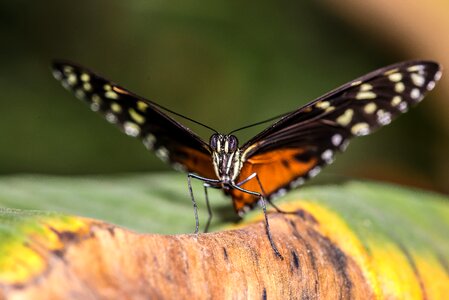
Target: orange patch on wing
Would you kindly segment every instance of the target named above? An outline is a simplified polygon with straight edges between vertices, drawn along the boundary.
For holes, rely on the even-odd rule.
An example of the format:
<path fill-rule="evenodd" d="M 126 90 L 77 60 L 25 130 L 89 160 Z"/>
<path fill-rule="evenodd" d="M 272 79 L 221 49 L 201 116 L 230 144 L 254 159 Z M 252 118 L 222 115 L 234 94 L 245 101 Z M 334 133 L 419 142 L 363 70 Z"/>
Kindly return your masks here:
<path fill-rule="evenodd" d="M 211 155 L 204 154 L 204 153 L 191 148 L 186 147 L 182 147 L 177 151 L 182 152 L 183 157 L 176 160 L 180 163 L 186 167 L 189 172 L 193 172 L 203 177 L 211 179 L 217 179 L 214 169 Z"/>
<path fill-rule="evenodd" d="M 263 187 L 265 194 L 269 195 L 296 178 L 305 174 L 317 164 L 318 158 L 313 156 L 300 160 L 295 157 L 305 153 L 307 149 L 298 148 L 293 149 L 287 149 L 272 151 L 254 156 L 245 161 L 236 182 L 238 183 L 244 180 L 254 173 L 257 173 Z M 246 205 L 252 206 L 257 199 L 253 196 L 234 189 L 230 193 L 232 197 L 235 210 L 240 211 Z M 252 179 L 242 185 L 242 188 L 252 191 L 262 193 L 259 185 L 256 179 Z"/>

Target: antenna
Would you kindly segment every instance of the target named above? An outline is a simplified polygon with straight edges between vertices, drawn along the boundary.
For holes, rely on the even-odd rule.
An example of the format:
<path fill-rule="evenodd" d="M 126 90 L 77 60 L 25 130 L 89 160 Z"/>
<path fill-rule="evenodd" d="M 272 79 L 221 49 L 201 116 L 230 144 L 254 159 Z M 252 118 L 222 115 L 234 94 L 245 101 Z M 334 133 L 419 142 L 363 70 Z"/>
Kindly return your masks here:
<path fill-rule="evenodd" d="M 214 129 L 211 127 L 200 122 L 183 115 L 179 113 L 173 111 L 159 104 L 147 99 L 144 99 L 149 102 L 153 105 L 170 113 L 175 115 L 192 122 L 196 124 L 204 127 L 218 134 L 218 132 Z"/>
<path fill-rule="evenodd" d="M 292 112 L 288 112 L 280 115 L 275 116 L 265 120 L 261 121 L 248 125 L 241 127 L 230 132 L 227 134 L 231 134 L 236 132 L 239 131 L 252 127 L 266 123 L 280 118 L 290 114 Z"/>

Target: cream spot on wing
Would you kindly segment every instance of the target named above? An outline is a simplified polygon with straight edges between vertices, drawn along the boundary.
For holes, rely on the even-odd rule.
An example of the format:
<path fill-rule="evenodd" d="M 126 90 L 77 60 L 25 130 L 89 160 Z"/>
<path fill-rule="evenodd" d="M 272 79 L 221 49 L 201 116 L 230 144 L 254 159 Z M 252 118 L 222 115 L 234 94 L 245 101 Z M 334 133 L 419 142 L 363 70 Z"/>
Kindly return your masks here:
<path fill-rule="evenodd" d="M 139 109 L 140 111 L 145 112 L 149 105 L 146 103 L 142 101 L 138 101 L 137 104 L 138 111 Z"/>
<path fill-rule="evenodd" d="M 397 93 L 401 93 L 405 90 L 405 86 L 404 83 L 400 82 L 399 82 L 395 84 L 395 90 Z"/>
<path fill-rule="evenodd" d="M 402 99 L 401 96 L 397 96 L 399 95 L 395 96 L 394 96 L 391 101 L 391 105 L 394 106 L 400 105 L 398 104 L 401 103 Z"/>
<path fill-rule="evenodd" d="M 77 82 L 77 78 L 75 74 L 72 73 L 68 75 L 67 78 L 67 82 L 70 86 L 74 86 Z"/>
<path fill-rule="evenodd" d="M 315 104 L 317 105 L 314 105 L 318 108 L 325 109 L 329 107 L 330 106 L 330 102 L 328 101 L 321 101 Z"/>
<path fill-rule="evenodd" d="M 354 135 L 359 136 L 361 136 L 369 134 L 369 126 L 367 123 L 363 122 L 359 123 L 358 123 L 352 126 L 351 131 Z"/>
<path fill-rule="evenodd" d="M 363 82 L 359 80 L 357 81 L 355 81 L 351 83 L 351 86 L 356 86 L 361 84 Z"/>
<path fill-rule="evenodd" d="M 84 82 L 86 83 L 83 83 L 83 89 L 86 91 L 90 91 L 92 89 L 92 85 L 88 82 Z"/>
<path fill-rule="evenodd" d="M 110 91 L 112 88 L 110 84 L 105 84 L 103 87 L 105 91 Z"/>
<path fill-rule="evenodd" d="M 105 92 L 105 97 L 110 99 L 114 99 L 114 100 L 119 98 L 119 95 L 115 92 L 111 90 L 109 90 Z"/>
<path fill-rule="evenodd" d="M 420 75 L 416 73 L 413 73 L 409 76 L 411 76 L 412 81 L 414 84 L 415 85 L 421 87 L 424 85 L 425 81 L 425 80 L 424 76 Z"/>
<path fill-rule="evenodd" d="M 134 137 L 138 136 L 140 133 L 140 128 L 137 124 L 128 121 L 123 124 L 124 132 L 128 135 Z"/>
<path fill-rule="evenodd" d="M 86 82 L 87 82 L 91 79 L 90 78 L 89 74 L 86 73 L 82 73 L 80 77 L 81 81 Z"/>
<path fill-rule="evenodd" d="M 64 66 L 63 68 L 63 72 L 67 75 L 73 72 L 73 67 L 71 66 Z"/>
<path fill-rule="evenodd" d="M 326 114 L 327 113 L 332 111 L 336 109 L 335 108 L 334 106 L 331 106 L 325 109 Z"/>
<path fill-rule="evenodd" d="M 132 119 L 136 122 L 140 124 L 143 124 L 145 121 L 145 117 L 136 112 L 133 108 L 130 108 L 128 111 Z"/>
<path fill-rule="evenodd" d="M 375 113 L 373 112 L 377 109 L 377 105 L 373 102 L 371 102 L 367 104 L 364 107 L 364 112 L 368 114 L 370 114 Z"/>
<path fill-rule="evenodd" d="M 415 66 L 411 66 L 407 68 L 407 71 L 411 72 L 415 72 L 424 70 L 425 66 L 423 65 L 413 65 Z"/>
<path fill-rule="evenodd" d="M 336 119 L 337 123 L 343 126 L 347 126 L 352 120 L 353 114 L 354 114 L 354 110 L 352 109 L 346 109 L 346 111 L 340 116 Z"/>
<path fill-rule="evenodd" d="M 401 81 L 403 77 L 401 73 L 394 73 L 392 74 L 391 74 L 388 76 L 389 80 L 393 82 L 397 82 Z"/>
<path fill-rule="evenodd" d="M 362 84 L 360 87 L 360 91 L 364 92 L 365 91 L 369 91 L 373 89 L 373 86 L 371 84 L 365 83 L 366 84 Z"/>
<path fill-rule="evenodd" d="M 376 94 L 374 92 L 368 91 L 366 92 L 361 92 L 357 93 L 356 98 L 356 99 L 361 100 L 372 99 L 376 98 Z"/>
<path fill-rule="evenodd" d="M 111 106 L 111 110 L 116 113 L 120 113 L 122 111 L 122 107 L 118 104 L 116 103 L 112 103 Z"/>
<path fill-rule="evenodd" d="M 384 75 L 389 75 L 397 72 L 398 70 L 398 68 L 394 68 L 394 69 L 389 70 L 384 73 Z"/>

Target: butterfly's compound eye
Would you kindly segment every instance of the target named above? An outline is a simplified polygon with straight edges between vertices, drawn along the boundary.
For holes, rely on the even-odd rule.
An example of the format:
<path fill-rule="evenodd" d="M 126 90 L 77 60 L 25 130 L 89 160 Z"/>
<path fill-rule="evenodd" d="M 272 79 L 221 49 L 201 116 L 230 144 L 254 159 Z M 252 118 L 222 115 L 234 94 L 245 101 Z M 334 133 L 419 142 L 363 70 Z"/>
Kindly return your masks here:
<path fill-rule="evenodd" d="M 215 151 L 217 150 L 217 146 L 218 136 L 219 138 L 218 134 L 213 134 L 210 139 L 209 144 L 212 150 Z"/>
<path fill-rule="evenodd" d="M 238 141 L 237 137 L 236 137 L 232 135 L 230 135 L 229 138 L 228 142 L 229 144 L 229 151 L 231 152 L 235 152 L 237 150 L 238 146 Z"/>

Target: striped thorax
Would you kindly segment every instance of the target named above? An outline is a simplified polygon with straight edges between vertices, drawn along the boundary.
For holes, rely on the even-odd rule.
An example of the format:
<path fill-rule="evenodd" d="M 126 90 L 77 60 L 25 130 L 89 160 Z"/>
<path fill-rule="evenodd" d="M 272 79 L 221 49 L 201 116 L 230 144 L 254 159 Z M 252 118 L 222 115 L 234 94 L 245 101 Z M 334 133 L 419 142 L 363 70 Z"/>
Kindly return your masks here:
<path fill-rule="evenodd" d="M 242 167 L 241 155 L 241 151 L 238 147 L 238 139 L 233 135 L 229 135 L 213 134 L 210 139 L 210 146 L 212 150 L 212 154 L 213 162 L 214 169 L 217 176 L 224 184 L 229 183 L 234 183 L 234 181 L 237 177 Z"/>

